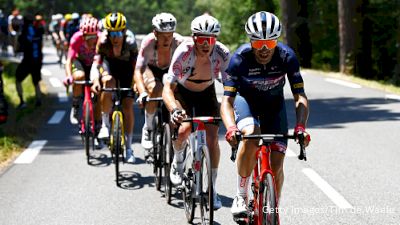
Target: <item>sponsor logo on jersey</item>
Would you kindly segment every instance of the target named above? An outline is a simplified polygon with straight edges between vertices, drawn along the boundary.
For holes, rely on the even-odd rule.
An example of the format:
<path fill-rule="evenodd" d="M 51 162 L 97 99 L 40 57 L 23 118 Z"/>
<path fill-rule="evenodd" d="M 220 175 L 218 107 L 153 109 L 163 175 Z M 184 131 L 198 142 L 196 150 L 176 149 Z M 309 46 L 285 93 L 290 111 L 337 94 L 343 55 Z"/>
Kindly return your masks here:
<path fill-rule="evenodd" d="M 236 88 L 235 87 L 225 86 L 224 87 L 224 91 L 232 92 L 236 92 Z"/>
<path fill-rule="evenodd" d="M 249 68 L 248 75 L 251 75 L 249 76 L 254 75 L 260 75 L 261 73 L 261 68 Z"/>

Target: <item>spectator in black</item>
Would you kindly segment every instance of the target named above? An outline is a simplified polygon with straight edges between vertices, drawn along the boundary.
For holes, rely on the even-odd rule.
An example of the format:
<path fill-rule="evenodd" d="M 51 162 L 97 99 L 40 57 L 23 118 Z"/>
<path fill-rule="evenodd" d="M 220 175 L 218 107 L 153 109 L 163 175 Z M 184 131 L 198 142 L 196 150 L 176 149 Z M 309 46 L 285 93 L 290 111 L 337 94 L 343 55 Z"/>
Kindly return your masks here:
<path fill-rule="evenodd" d="M 6 99 L 4 95 L 3 86 L 2 71 L 3 73 L 3 66 L 0 60 L 0 124 L 2 124 L 6 122 L 7 121 L 8 113 L 8 105 Z"/>
<path fill-rule="evenodd" d="M 32 76 L 32 80 L 35 88 L 36 100 L 36 106 L 41 106 L 41 93 L 39 83 L 41 79 L 41 71 L 43 55 L 42 50 L 43 42 L 44 26 L 34 26 L 34 17 L 31 15 L 26 15 L 24 18 L 24 25 L 19 39 L 19 43 L 23 53 L 23 58 L 21 62 L 18 66 L 16 70 L 16 87 L 20 101 L 18 108 L 22 108 L 27 107 L 23 99 L 23 92 L 21 83 L 30 73 Z"/>

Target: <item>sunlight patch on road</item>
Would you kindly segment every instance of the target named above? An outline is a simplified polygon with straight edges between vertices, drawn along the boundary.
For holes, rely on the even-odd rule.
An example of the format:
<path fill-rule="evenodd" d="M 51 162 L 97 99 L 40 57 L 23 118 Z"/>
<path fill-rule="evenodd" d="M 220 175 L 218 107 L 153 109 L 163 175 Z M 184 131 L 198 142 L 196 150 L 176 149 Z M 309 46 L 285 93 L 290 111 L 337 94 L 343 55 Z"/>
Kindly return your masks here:
<path fill-rule="evenodd" d="M 358 89 L 358 88 L 362 88 L 362 86 L 360 85 L 345 81 L 329 78 L 326 78 L 325 81 L 332 83 L 334 83 L 339 85 Z"/>
<path fill-rule="evenodd" d="M 49 80 L 49 81 L 53 87 L 58 88 L 56 87 L 61 87 L 63 86 L 61 81 L 57 78 L 53 77 L 52 76 Z"/>

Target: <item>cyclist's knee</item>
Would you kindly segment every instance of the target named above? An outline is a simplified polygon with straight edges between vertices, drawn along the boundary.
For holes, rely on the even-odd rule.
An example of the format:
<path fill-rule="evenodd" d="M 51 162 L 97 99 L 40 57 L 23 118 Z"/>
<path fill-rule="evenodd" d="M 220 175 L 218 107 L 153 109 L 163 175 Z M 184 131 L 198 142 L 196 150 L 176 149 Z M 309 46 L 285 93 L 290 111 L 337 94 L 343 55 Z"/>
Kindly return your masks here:
<path fill-rule="evenodd" d="M 115 87 L 115 81 L 111 75 L 103 75 L 102 74 L 101 81 L 105 87 L 110 88 Z"/>
<path fill-rule="evenodd" d="M 85 75 L 84 71 L 80 70 L 76 70 L 78 71 L 73 72 L 73 76 L 74 80 L 85 80 Z"/>

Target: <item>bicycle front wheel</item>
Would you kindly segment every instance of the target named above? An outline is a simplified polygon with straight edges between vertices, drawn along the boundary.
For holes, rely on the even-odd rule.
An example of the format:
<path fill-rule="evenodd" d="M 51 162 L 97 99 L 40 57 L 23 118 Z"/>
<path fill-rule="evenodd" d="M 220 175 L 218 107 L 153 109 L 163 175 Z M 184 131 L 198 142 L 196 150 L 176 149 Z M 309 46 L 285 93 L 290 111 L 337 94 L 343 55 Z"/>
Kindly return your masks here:
<path fill-rule="evenodd" d="M 116 185 L 119 186 L 119 159 L 121 152 L 121 137 L 122 133 L 121 129 L 121 120 L 120 115 L 118 112 L 113 119 L 112 128 L 112 150 L 113 160 L 115 164 L 115 165 Z"/>
<path fill-rule="evenodd" d="M 277 225 L 279 224 L 278 220 L 278 213 L 275 188 L 274 180 L 273 179 L 272 174 L 268 173 L 267 173 L 262 183 L 262 189 L 263 193 L 260 193 L 259 198 L 259 206 L 262 206 L 262 210 L 261 208 L 262 214 L 262 225 Z"/>
<path fill-rule="evenodd" d="M 170 126 L 167 122 L 164 126 L 163 133 L 162 143 L 164 155 L 164 162 L 163 166 L 164 174 L 164 191 L 167 204 L 171 204 L 172 188 L 172 184 L 170 180 L 169 174 L 170 174 L 171 165 L 173 158 L 173 152 L 171 136 L 171 131 Z"/>
<path fill-rule="evenodd" d="M 213 224 L 214 204 L 213 205 L 214 199 L 213 189 L 212 176 L 212 172 L 211 161 L 208 148 L 204 144 L 201 151 L 201 160 L 200 183 L 197 185 L 200 185 L 201 189 L 200 203 L 201 219 L 202 224 Z"/>
<path fill-rule="evenodd" d="M 84 118 L 84 141 L 86 156 L 87 160 L 87 164 L 90 164 L 90 136 L 91 138 L 90 129 L 91 131 L 90 122 L 90 108 L 89 104 L 86 103 L 85 105 Z"/>
<path fill-rule="evenodd" d="M 162 172 L 163 155 L 162 146 L 162 139 L 163 133 L 162 129 L 163 127 L 160 120 L 160 116 L 156 115 L 154 118 L 153 123 L 153 127 L 154 131 L 152 132 L 153 152 L 153 170 L 155 182 L 155 186 L 157 190 L 161 190 Z"/>
<path fill-rule="evenodd" d="M 183 180 L 182 197 L 184 204 L 185 213 L 188 223 L 192 223 L 194 218 L 195 213 L 196 199 L 197 199 L 195 195 L 196 182 L 201 183 L 199 181 L 195 181 L 195 172 L 192 166 L 194 162 L 193 160 L 191 146 L 188 145 L 188 146 L 185 151 L 186 158 L 185 161 L 186 162 L 183 175 Z"/>

